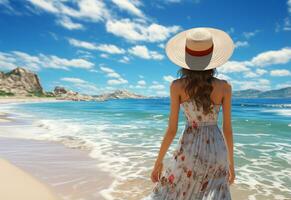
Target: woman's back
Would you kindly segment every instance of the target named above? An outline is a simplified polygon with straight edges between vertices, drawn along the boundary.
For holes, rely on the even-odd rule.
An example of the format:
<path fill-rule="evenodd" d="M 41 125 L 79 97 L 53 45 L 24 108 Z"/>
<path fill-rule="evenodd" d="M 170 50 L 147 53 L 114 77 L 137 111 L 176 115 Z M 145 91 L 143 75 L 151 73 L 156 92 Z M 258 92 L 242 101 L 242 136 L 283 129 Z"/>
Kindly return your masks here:
<path fill-rule="evenodd" d="M 211 103 L 210 112 L 204 114 L 202 107 L 197 106 L 194 99 L 184 98 L 186 96 L 183 87 L 183 79 L 177 79 L 174 84 L 177 84 L 181 87 L 175 87 L 183 100 L 180 105 L 184 108 L 184 112 L 187 119 L 187 122 L 183 131 L 179 139 L 178 145 L 173 154 L 173 162 L 166 168 L 161 177 L 161 181 L 159 181 L 154 189 L 154 193 L 149 199 L 153 200 L 170 199 L 180 200 L 189 199 L 218 199 L 231 200 L 227 178 L 228 180 L 229 163 L 225 141 L 222 133 L 217 125 L 217 120 L 219 111 L 224 95 L 224 87 L 225 81 L 216 79 L 212 82 L 213 86 L 211 97 L 214 103 Z"/>
<path fill-rule="evenodd" d="M 222 104 L 221 102 L 223 97 L 223 92 L 222 88 L 225 81 L 217 79 L 214 79 L 212 86 L 213 86 L 212 94 L 211 99 L 212 99 L 211 106 L 210 110 L 212 111 L 207 114 L 203 114 L 203 109 L 198 106 L 192 98 L 191 100 L 188 96 L 185 101 L 183 99 L 181 105 L 184 111 L 184 113 L 188 123 L 198 123 L 196 124 L 203 123 L 211 123 L 216 124 L 218 119 L 218 115 Z M 184 96 L 185 95 L 186 97 L 185 91 L 183 95 Z M 216 100 L 219 99 L 221 100 Z M 215 103 L 218 102 L 220 103 Z"/>
<path fill-rule="evenodd" d="M 173 81 L 170 86 L 170 106 L 169 123 L 157 157 L 151 177 L 153 182 L 157 182 L 152 194 L 143 200 L 209 200 L 231 200 L 231 197 L 228 183 L 232 183 L 234 179 L 233 146 L 232 141 L 231 112 L 231 94 L 232 90 L 231 85 L 225 81 L 214 77 L 217 67 L 222 66 L 230 58 L 235 45 L 227 33 L 218 29 L 201 27 L 190 29 L 179 33 L 168 42 L 166 46 L 166 52 L 171 61 L 182 68 L 177 72 L 182 76 L 178 79 Z M 175 136 L 178 129 L 179 113 L 182 104 L 187 121 L 186 124 L 170 163 L 163 171 L 162 161 L 168 148 Z M 217 122 L 220 106 L 222 106 L 223 112 L 223 135 L 218 126 Z"/>
<path fill-rule="evenodd" d="M 224 94 L 225 84 L 227 84 L 227 81 L 213 77 L 212 82 L 213 89 L 211 94 L 210 97 L 212 101 L 215 104 L 222 104 L 222 102 Z M 175 81 L 178 86 L 177 88 L 179 89 L 178 93 L 180 94 L 181 98 L 181 103 L 188 101 L 189 99 L 185 91 L 185 79 L 183 78 L 175 80 Z"/>

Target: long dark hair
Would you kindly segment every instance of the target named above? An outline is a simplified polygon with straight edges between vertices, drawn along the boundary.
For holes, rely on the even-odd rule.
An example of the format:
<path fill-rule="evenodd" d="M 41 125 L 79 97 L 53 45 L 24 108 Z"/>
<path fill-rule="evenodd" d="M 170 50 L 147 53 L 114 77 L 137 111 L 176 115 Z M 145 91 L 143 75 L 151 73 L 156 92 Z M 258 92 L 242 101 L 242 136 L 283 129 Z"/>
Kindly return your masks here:
<path fill-rule="evenodd" d="M 203 109 L 203 114 L 207 114 L 211 112 L 211 103 L 213 103 L 210 97 L 211 93 L 213 89 L 211 82 L 213 81 L 214 77 L 214 76 L 217 72 L 215 68 L 213 69 L 206 70 L 202 71 L 196 71 L 183 68 L 180 68 L 177 73 L 180 77 L 185 79 L 185 86 L 184 86 L 186 94 L 196 103 L 198 110 L 201 106 Z"/>

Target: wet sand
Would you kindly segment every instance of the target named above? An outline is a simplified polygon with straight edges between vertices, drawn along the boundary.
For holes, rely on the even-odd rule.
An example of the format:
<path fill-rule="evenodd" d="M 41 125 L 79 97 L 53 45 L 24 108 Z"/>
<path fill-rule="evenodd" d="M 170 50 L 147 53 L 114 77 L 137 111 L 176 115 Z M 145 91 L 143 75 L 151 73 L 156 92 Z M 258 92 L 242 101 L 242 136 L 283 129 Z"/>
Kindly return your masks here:
<path fill-rule="evenodd" d="M 53 142 L 21 139 L 1 138 L 0 136 L 0 157 L 11 162 L 14 165 L 35 177 L 40 181 L 48 185 L 60 199 L 73 199 L 100 200 L 104 199 L 99 192 L 109 187 L 112 182 L 112 178 L 109 174 L 98 169 L 96 165 L 97 160 L 92 159 L 88 156 L 88 152 L 77 149 L 71 149 L 64 146 L 64 145 Z M 22 177 L 16 175 L 16 179 Z M 0 192 L 0 198 L 3 193 L 4 192 Z"/>

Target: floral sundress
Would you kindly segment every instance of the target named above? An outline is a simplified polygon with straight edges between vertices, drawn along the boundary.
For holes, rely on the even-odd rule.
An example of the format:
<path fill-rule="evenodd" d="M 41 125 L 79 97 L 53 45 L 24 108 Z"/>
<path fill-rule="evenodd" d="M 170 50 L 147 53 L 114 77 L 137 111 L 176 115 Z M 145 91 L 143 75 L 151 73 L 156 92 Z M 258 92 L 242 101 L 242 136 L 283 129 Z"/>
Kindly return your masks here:
<path fill-rule="evenodd" d="M 231 196 L 229 188 L 228 179 L 229 163 L 226 144 L 222 133 L 217 124 L 218 116 L 220 109 L 220 104 L 211 104 L 211 112 L 205 115 L 202 108 L 198 108 L 193 100 L 189 100 L 181 104 L 186 118 L 186 122 L 185 127 L 180 137 L 176 148 L 172 155 L 170 164 L 163 170 L 158 182 L 156 182 L 150 194 L 141 200 L 231 200 Z"/>

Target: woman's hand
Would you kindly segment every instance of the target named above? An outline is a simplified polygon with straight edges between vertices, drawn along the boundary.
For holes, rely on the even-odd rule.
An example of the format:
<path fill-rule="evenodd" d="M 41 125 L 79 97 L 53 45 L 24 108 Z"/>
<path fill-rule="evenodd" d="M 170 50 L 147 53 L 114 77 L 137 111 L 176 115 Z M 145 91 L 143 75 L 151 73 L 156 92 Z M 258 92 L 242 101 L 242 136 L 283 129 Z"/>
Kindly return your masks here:
<path fill-rule="evenodd" d="M 229 179 L 228 177 L 229 184 L 230 186 L 233 182 L 234 184 L 235 177 L 235 173 L 234 168 L 231 164 L 229 171 Z"/>
<path fill-rule="evenodd" d="M 163 163 L 161 162 L 156 162 L 152 171 L 151 175 L 151 179 L 153 183 L 158 182 L 160 178 L 163 168 Z"/>

